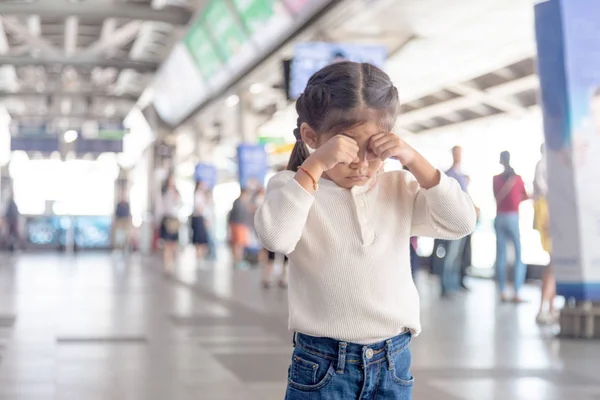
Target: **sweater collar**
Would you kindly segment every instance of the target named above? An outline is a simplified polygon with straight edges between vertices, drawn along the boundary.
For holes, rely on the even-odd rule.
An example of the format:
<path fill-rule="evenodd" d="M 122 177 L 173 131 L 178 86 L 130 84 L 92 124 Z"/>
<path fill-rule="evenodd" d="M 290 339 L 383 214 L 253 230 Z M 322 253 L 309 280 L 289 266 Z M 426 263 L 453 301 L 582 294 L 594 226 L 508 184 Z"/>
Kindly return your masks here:
<path fill-rule="evenodd" d="M 353 195 L 365 193 L 374 187 L 377 181 L 377 175 L 373 176 L 365 185 L 359 186 L 355 186 L 349 190 Z M 328 188 L 340 190 L 348 190 L 339 186 L 333 181 L 322 177 L 319 181 L 319 185 L 323 188 Z"/>

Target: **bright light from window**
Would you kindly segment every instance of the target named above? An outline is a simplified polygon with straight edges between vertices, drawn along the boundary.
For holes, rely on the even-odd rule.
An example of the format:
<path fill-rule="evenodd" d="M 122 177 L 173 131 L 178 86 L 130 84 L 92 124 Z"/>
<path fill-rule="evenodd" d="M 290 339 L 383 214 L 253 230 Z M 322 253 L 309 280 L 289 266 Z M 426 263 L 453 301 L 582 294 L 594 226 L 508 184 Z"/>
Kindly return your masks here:
<path fill-rule="evenodd" d="M 77 131 L 73 130 L 69 130 L 64 133 L 64 141 L 67 143 L 72 143 L 78 138 L 78 134 Z"/>

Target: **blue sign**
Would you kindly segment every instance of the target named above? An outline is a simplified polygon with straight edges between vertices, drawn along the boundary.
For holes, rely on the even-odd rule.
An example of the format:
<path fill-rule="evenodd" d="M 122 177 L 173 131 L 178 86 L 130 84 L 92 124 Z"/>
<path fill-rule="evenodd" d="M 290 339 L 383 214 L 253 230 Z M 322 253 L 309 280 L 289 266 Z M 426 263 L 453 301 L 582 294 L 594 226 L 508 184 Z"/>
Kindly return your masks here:
<path fill-rule="evenodd" d="M 205 186 L 208 190 L 212 190 L 215 186 L 217 182 L 217 168 L 213 165 L 200 163 L 196 165 L 195 171 L 194 178 L 196 182 L 203 182 Z"/>
<path fill-rule="evenodd" d="M 76 152 L 79 154 L 92 153 L 96 154 L 107 153 L 119 153 L 123 152 L 123 140 L 119 139 L 87 139 L 81 138 L 76 141 Z"/>
<path fill-rule="evenodd" d="M 26 151 L 47 153 L 51 153 L 59 150 L 59 142 L 58 138 L 54 137 L 11 137 L 10 145 L 11 151 Z"/>
<path fill-rule="evenodd" d="M 257 145 L 243 144 L 238 147 L 238 168 L 240 187 L 245 188 L 252 184 L 263 186 L 265 181 L 267 172 L 269 168 L 268 161 L 268 156 L 263 145 Z"/>
<path fill-rule="evenodd" d="M 16 128 L 17 132 L 12 132 L 22 136 L 46 136 L 48 132 L 47 125 L 43 123 L 28 123 L 20 122 Z"/>
<path fill-rule="evenodd" d="M 349 61 L 372 64 L 382 69 L 387 58 L 387 50 L 384 46 L 376 45 L 363 45 L 339 43 L 319 42 L 298 43 L 294 49 L 294 57 L 291 63 L 290 70 L 290 79 L 289 98 L 298 98 L 304 91 L 310 77 L 320 69 L 332 63 L 343 61 Z"/>

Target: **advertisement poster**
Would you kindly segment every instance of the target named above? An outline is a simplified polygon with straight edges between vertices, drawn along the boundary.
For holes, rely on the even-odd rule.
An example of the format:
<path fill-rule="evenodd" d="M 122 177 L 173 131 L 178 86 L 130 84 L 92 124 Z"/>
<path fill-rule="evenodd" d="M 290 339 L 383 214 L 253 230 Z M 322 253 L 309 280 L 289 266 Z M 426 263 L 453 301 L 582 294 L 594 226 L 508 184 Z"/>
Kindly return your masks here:
<path fill-rule="evenodd" d="M 203 21 L 210 30 L 211 35 L 219 47 L 220 52 L 227 61 L 231 58 L 242 48 L 242 46 L 247 40 L 246 36 L 229 8 L 228 9 L 227 3 L 221 0 L 212 0 L 204 13 Z"/>
<path fill-rule="evenodd" d="M 79 216 L 74 218 L 75 238 L 75 245 L 81 249 L 100 249 L 109 248 L 111 245 L 112 217 L 108 216 Z"/>
<path fill-rule="evenodd" d="M 28 217 L 26 220 L 26 236 L 28 243 L 37 246 L 45 246 L 58 247 L 59 241 L 59 227 L 58 222 L 55 217 L 47 216 L 39 216 L 37 217 Z"/>
<path fill-rule="evenodd" d="M 155 107 L 159 115 L 164 121 L 173 126 L 177 125 L 185 118 L 207 98 L 209 94 L 209 89 L 204 83 L 202 79 L 200 66 L 196 67 L 194 61 L 183 45 L 179 44 L 174 49 L 161 68 L 155 80 L 154 89 L 155 93 L 154 100 Z M 205 57 L 207 63 L 203 63 L 203 68 L 213 68 L 210 64 L 210 57 Z"/>
<path fill-rule="evenodd" d="M 268 47 L 279 40 L 281 34 L 291 27 L 292 21 L 292 16 L 287 10 L 282 2 L 278 0 L 232 0 L 245 25 L 252 36 L 252 41 L 262 48 Z"/>
<path fill-rule="evenodd" d="M 581 299 L 600 300 L 600 201 L 600 185 L 596 184 L 600 179 L 600 45 L 597 28 L 600 24 L 600 3 L 590 0 L 552 0 L 536 5 L 536 31 L 538 46 L 538 59 L 545 133 L 548 152 L 549 199 L 553 245 L 552 262 L 556 272 L 558 294 Z"/>
<path fill-rule="evenodd" d="M 198 163 L 195 168 L 194 178 L 196 182 L 203 182 L 207 190 L 211 190 L 214 188 L 217 182 L 217 170 L 214 165 L 202 163 Z"/>
<path fill-rule="evenodd" d="M 238 169 L 240 186 L 243 188 L 250 187 L 263 186 L 265 181 L 269 166 L 268 165 L 268 156 L 263 145 L 243 144 L 238 147 Z"/>
<path fill-rule="evenodd" d="M 184 41 L 187 48 L 202 76 L 207 80 L 212 78 L 223 65 L 222 61 L 210 38 L 204 29 L 204 22 L 200 19 L 194 23 Z M 179 55 L 173 58 L 179 59 L 183 58 Z M 172 62 L 176 65 L 178 64 L 177 60 Z"/>

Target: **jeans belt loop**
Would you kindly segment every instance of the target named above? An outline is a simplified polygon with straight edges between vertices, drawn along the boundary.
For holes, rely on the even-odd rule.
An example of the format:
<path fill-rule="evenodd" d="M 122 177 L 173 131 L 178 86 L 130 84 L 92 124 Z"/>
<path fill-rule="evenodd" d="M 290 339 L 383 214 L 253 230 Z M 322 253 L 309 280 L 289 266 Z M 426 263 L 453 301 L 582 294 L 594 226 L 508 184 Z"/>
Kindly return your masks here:
<path fill-rule="evenodd" d="M 347 343 L 345 342 L 339 342 L 338 349 L 338 356 L 337 371 L 335 371 L 339 374 L 343 374 L 344 372 L 346 357 L 346 351 Z"/>
<path fill-rule="evenodd" d="M 299 333 L 295 332 L 293 334 L 292 342 L 294 349 L 297 345 L 297 334 Z"/>
<path fill-rule="evenodd" d="M 390 371 L 394 369 L 394 363 L 392 355 L 392 341 L 391 339 L 386 341 L 386 349 L 388 364 L 388 368 Z"/>

